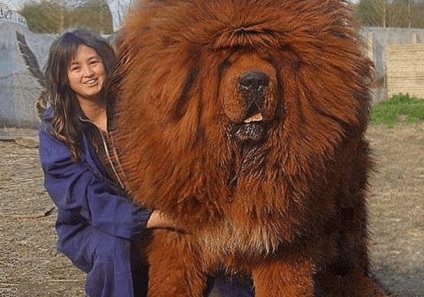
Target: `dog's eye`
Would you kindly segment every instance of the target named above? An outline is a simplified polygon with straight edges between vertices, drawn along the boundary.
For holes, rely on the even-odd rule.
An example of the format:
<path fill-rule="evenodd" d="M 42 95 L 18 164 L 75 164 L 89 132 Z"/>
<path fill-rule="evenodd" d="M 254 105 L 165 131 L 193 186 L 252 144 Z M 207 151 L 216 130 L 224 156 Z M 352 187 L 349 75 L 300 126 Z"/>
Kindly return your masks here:
<path fill-rule="evenodd" d="M 231 62 L 227 59 L 223 60 L 220 64 L 218 68 L 219 73 L 220 75 L 223 71 L 231 66 Z"/>

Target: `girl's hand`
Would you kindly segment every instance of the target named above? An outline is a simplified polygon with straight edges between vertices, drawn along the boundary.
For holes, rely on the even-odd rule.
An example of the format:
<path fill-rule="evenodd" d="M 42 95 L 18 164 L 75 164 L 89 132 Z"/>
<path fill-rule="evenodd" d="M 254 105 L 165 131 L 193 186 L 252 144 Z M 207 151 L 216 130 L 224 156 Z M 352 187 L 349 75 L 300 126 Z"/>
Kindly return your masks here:
<path fill-rule="evenodd" d="M 180 228 L 178 228 L 174 222 L 163 214 L 158 210 L 154 210 L 151 215 L 147 223 L 146 228 L 149 229 L 171 229 L 183 231 L 185 231 Z"/>

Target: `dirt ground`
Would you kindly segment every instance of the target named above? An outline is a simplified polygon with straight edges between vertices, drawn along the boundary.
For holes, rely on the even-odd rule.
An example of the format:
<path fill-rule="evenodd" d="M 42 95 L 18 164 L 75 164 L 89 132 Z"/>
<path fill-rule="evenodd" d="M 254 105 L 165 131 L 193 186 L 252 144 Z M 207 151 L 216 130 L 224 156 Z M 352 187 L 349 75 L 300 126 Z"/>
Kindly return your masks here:
<path fill-rule="evenodd" d="M 34 141 L 35 131 L 25 131 L 9 129 L 3 129 L 0 134 L 0 297 L 44 297 L 48 296 L 63 297 L 84 297 L 84 275 L 79 271 L 63 256 L 55 251 L 56 237 L 54 229 L 56 214 L 50 199 L 44 191 L 42 171 L 39 166 L 36 144 Z M 424 123 L 406 126 L 402 124 L 390 129 L 382 126 L 370 127 L 367 136 L 371 143 L 378 169 L 371 179 L 371 193 L 369 201 L 369 216 L 371 236 L 370 251 L 375 273 L 384 285 L 400 297 L 424 296 Z"/>

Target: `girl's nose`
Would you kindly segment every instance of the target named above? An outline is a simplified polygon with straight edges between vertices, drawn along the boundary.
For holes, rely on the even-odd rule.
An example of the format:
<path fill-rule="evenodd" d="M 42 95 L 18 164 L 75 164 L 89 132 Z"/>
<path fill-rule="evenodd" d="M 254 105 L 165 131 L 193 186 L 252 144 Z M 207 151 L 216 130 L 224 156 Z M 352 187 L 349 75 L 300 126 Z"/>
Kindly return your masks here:
<path fill-rule="evenodd" d="M 93 71 L 92 67 L 90 67 L 89 65 L 83 68 L 83 72 L 84 76 L 89 76 L 93 75 L 94 71 Z"/>

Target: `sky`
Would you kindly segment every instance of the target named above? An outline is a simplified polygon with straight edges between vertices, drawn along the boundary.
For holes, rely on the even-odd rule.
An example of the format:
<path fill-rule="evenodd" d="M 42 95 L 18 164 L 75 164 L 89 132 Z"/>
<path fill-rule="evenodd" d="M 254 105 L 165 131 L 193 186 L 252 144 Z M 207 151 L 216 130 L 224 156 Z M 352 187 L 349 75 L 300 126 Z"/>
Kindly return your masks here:
<path fill-rule="evenodd" d="M 12 10 L 18 10 L 27 2 L 37 2 L 40 0 L 0 0 L 0 3 L 4 3 L 5 4 Z M 78 0 L 64 0 L 62 1 L 69 2 L 78 2 Z"/>
<path fill-rule="evenodd" d="M 2 3 L 6 4 L 9 9 L 14 10 L 18 10 L 23 6 L 25 2 L 29 2 L 29 0 L 0 0 L 0 3 Z"/>

